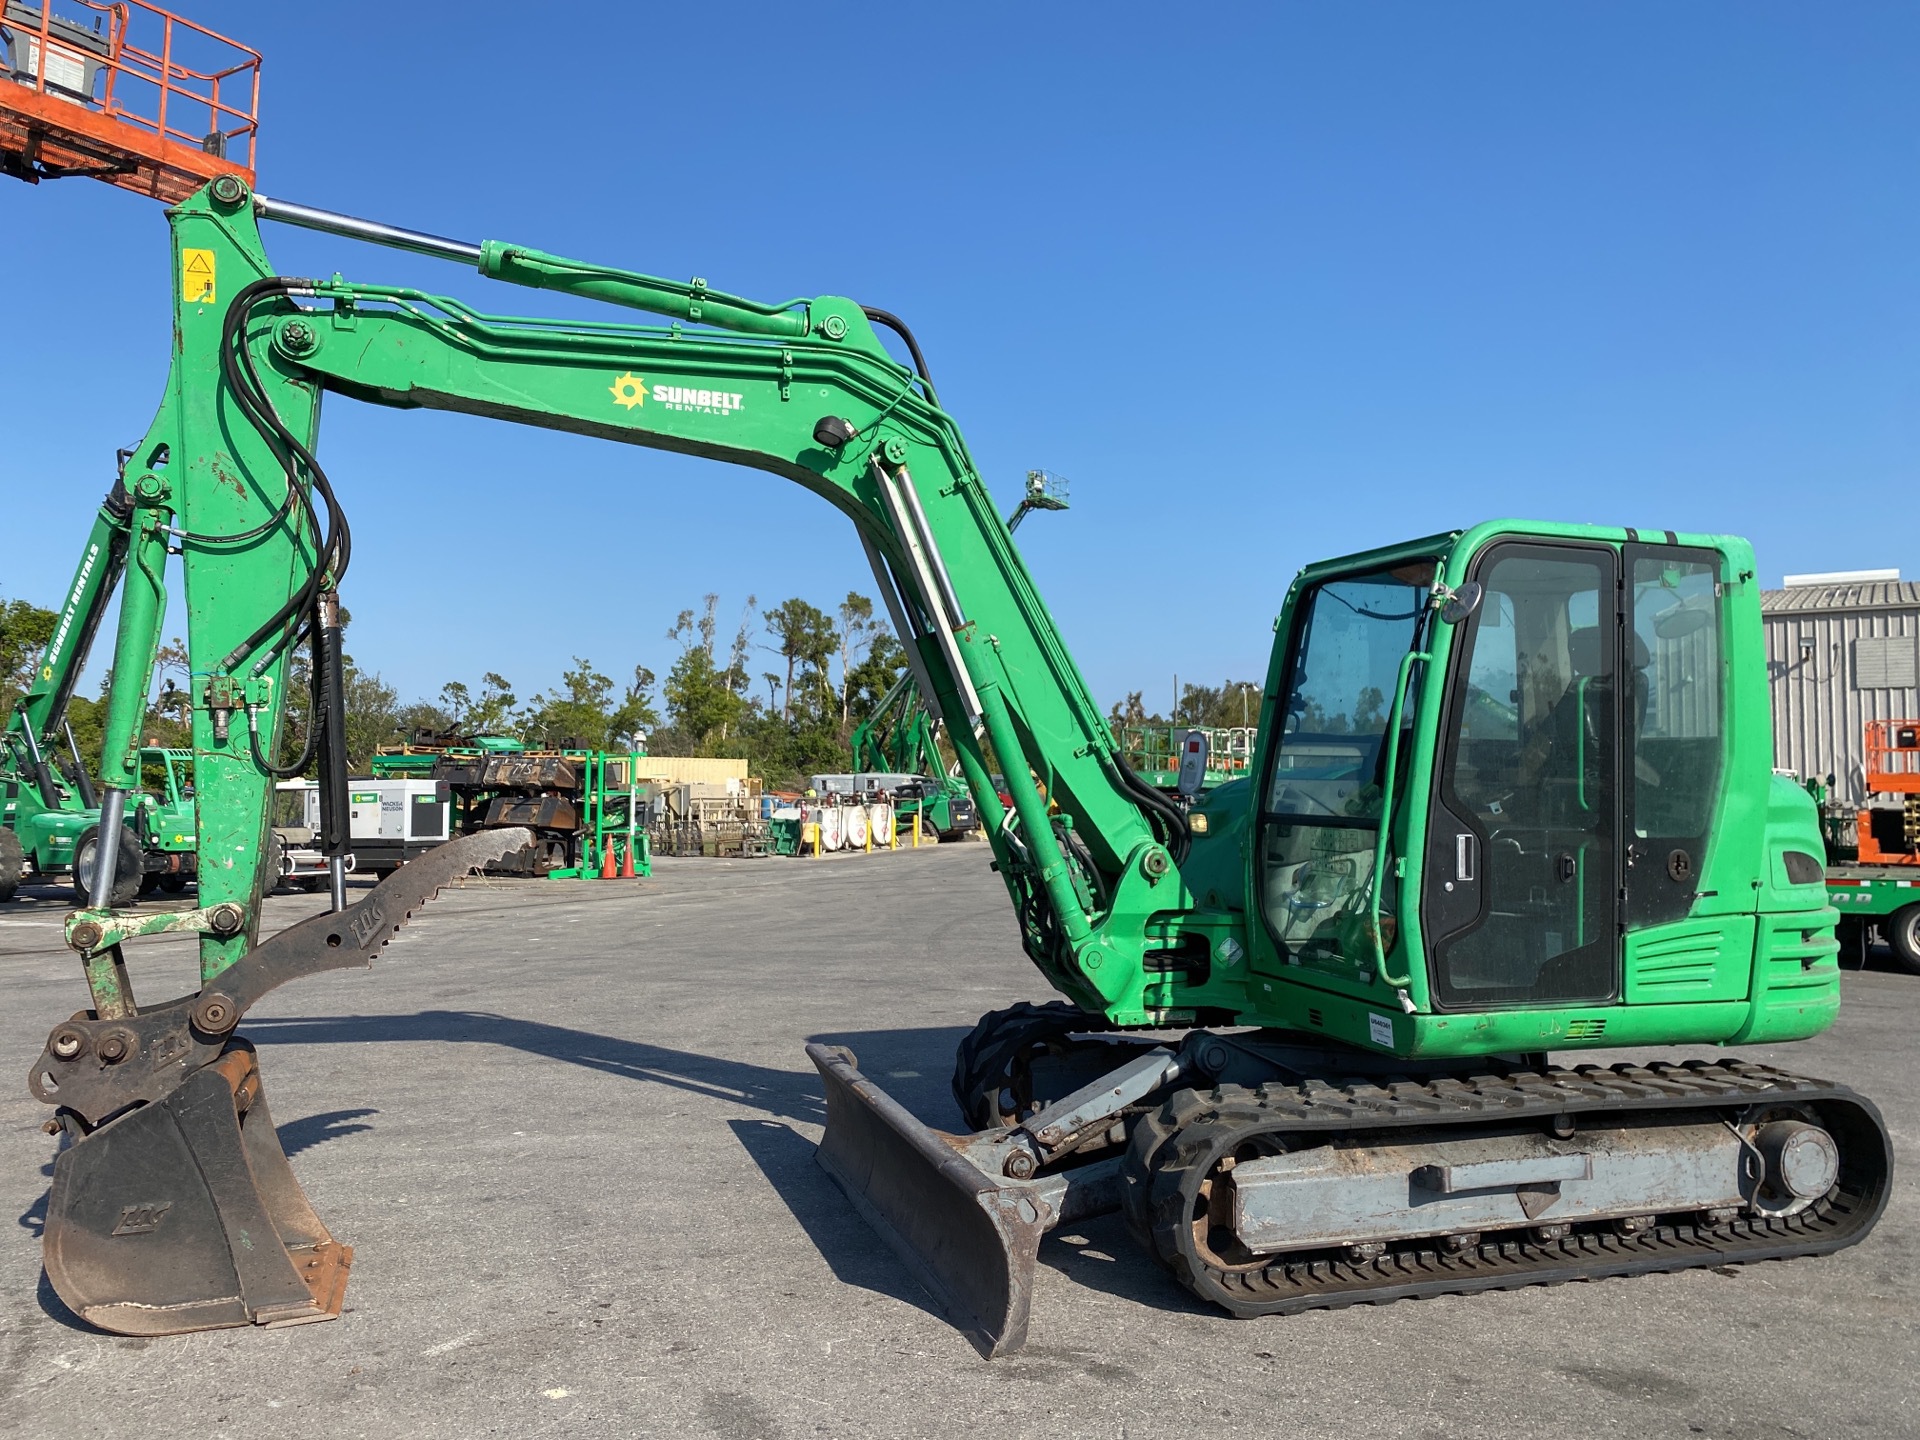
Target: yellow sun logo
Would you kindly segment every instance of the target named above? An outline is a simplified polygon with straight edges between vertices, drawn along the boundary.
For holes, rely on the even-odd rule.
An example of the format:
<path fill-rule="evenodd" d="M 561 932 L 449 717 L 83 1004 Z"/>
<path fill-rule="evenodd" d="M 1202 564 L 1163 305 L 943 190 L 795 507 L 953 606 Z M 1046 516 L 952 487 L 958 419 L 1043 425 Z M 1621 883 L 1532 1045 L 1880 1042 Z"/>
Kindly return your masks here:
<path fill-rule="evenodd" d="M 628 373 L 618 378 L 611 387 L 611 393 L 616 403 L 630 410 L 643 404 L 648 392 L 642 378 Z"/>

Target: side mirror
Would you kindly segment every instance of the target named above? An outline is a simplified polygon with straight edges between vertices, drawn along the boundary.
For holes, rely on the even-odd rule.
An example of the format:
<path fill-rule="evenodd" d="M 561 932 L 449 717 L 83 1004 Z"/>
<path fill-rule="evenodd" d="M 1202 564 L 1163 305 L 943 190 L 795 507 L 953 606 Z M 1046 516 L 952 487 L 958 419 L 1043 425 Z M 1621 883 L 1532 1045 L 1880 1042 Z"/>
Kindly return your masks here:
<path fill-rule="evenodd" d="M 1450 624 L 1458 624 L 1474 614 L 1484 600 L 1484 589 L 1478 582 L 1467 581 L 1448 595 L 1441 609 L 1441 619 Z"/>
<path fill-rule="evenodd" d="M 1211 743 L 1204 731 L 1189 730 L 1183 741 L 1177 784 L 1178 794 L 1191 798 L 1204 787 Z"/>

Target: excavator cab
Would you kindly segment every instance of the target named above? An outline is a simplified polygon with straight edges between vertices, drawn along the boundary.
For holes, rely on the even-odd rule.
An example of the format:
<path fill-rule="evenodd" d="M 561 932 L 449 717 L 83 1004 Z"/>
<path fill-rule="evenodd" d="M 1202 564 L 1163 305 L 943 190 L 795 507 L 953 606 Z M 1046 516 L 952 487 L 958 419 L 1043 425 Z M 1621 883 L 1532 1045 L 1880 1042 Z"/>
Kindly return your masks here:
<path fill-rule="evenodd" d="M 1729 607 L 1756 603 L 1744 543 L 1706 537 L 1642 539 L 1495 526 L 1309 570 L 1290 597 L 1273 664 L 1274 724 L 1265 738 L 1251 858 L 1260 924 L 1252 938 L 1255 961 L 1304 993 L 1376 998 L 1383 971 L 1401 999 L 1392 1031 L 1398 1050 L 1443 1054 L 1449 1013 L 1581 1011 L 1537 1029 L 1517 1051 L 1606 1031 L 1620 1006 L 1745 1000 L 1752 966 L 1752 886 L 1733 879 L 1765 865 L 1743 832 L 1715 831 L 1724 808 L 1766 807 L 1774 778 L 1755 764 L 1734 765 L 1730 702 L 1754 713 L 1751 678 L 1728 669 Z M 1793 911 L 1825 909 L 1812 891 L 1766 897 Z M 1683 967 L 1674 964 L 1677 924 L 1702 948 Z M 1812 838 L 1783 833 L 1767 839 L 1781 854 Z M 1819 962 L 1809 968 L 1834 996 L 1837 971 Z M 1801 1022 L 1816 1023 L 1815 996 L 1802 993 Z"/>
<path fill-rule="evenodd" d="M 1563 1068 L 1544 1052 L 1612 1043 L 1794 1039 L 1825 1027 L 1839 999 L 1832 911 L 1800 856 L 1819 854 L 1816 817 L 1771 774 L 1753 556 L 1737 538 L 1501 522 L 1310 567 L 1292 586 L 1278 628 L 1252 775 L 1193 799 L 1186 938 L 1145 957 L 1162 1009 L 1139 1018 L 1028 1004 L 987 1016 L 960 1047 L 953 1088 L 974 1134 L 928 1131 L 862 1076 L 848 1052 L 811 1046 L 830 1100 L 822 1163 L 988 1356 L 1021 1344 L 1040 1238 L 1062 1220 L 1117 1204 L 1137 1236 L 1194 1294 L 1239 1316 L 1839 1248 L 1858 1239 L 1884 1202 L 1889 1155 L 1876 1112 L 1851 1092 L 1745 1063 Z"/>

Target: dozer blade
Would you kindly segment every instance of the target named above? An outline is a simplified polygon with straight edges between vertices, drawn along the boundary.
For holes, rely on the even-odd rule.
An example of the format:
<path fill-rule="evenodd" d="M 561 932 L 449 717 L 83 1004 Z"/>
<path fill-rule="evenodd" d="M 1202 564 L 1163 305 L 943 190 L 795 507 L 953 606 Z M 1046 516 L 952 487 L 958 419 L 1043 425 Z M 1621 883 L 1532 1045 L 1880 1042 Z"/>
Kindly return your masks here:
<path fill-rule="evenodd" d="M 300 1189 L 276 1135 L 251 1046 L 237 1041 L 219 1060 L 197 1071 L 163 1101 L 134 1108 L 59 1154 L 50 1191 L 44 1246 L 45 1270 L 60 1299 L 87 1322 L 120 1334 L 153 1336 L 248 1324 L 289 1325 L 335 1318 L 343 1301 L 353 1250 L 335 1242 Z"/>
<path fill-rule="evenodd" d="M 1025 1343 L 1038 1245 L 1056 1217 L 1029 1188 L 998 1184 L 960 1155 L 953 1146 L 860 1074 L 851 1050 L 810 1043 L 806 1051 L 826 1083 L 827 1129 L 815 1156 L 863 1217 L 888 1244 L 986 1359 L 1017 1350 Z"/>
<path fill-rule="evenodd" d="M 46 1275 L 59 1297 L 81 1318 L 107 1331 L 144 1337 L 251 1324 L 278 1326 L 333 1319 L 340 1313 L 353 1255 L 321 1223 L 294 1176 L 268 1110 L 254 1048 L 232 1031 L 252 1005 L 282 983 L 330 969 L 368 965 L 414 910 L 452 880 L 529 842 L 528 831 L 506 830 L 452 840 L 407 865 L 344 911 L 313 916 L 259 944 L 199 993 L 113 1020 L 82 1013 L 56 1027 L 28 1080 L 35 1097 L 59 1108 L 67 1134 L 81 1137 L 56 1157 L 43 1242 Z"/>

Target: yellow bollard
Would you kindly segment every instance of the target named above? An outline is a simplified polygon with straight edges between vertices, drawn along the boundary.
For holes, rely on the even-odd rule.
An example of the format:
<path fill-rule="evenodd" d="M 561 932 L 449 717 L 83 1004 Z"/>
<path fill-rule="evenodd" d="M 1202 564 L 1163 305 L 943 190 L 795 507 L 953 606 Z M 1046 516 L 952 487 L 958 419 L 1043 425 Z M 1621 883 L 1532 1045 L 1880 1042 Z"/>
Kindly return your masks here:
<path fill-rule="evenodd" d="M 889 846 L 889 850 L 897 851 L 898 830 L 898 823 L 897 808 L 890 808 Z"/>
<path fill-rule="evenodd" d="M 921 810 L 916 806 L 913 822 L 913 837 L 912 848 L 919 848 L 921 841 Z"/>
<path fill-rule="evenodd" d="M 865 853 L 870 854 L 872 850 L 872 818 L 870 807 L 867 816 L 867 822 L 864 833 L 865 842 L 863 848 Z"/>
<path fill-rule="evenodd" d="M 814 858 L 819 858 L 821 854 L 820 837 L 820 828 L 818 822 L 814 821 L 808 824 L 805 828 L 810 834 Z M 805 842 L 805 836 L 803 836 L 803 845 Z"/>

